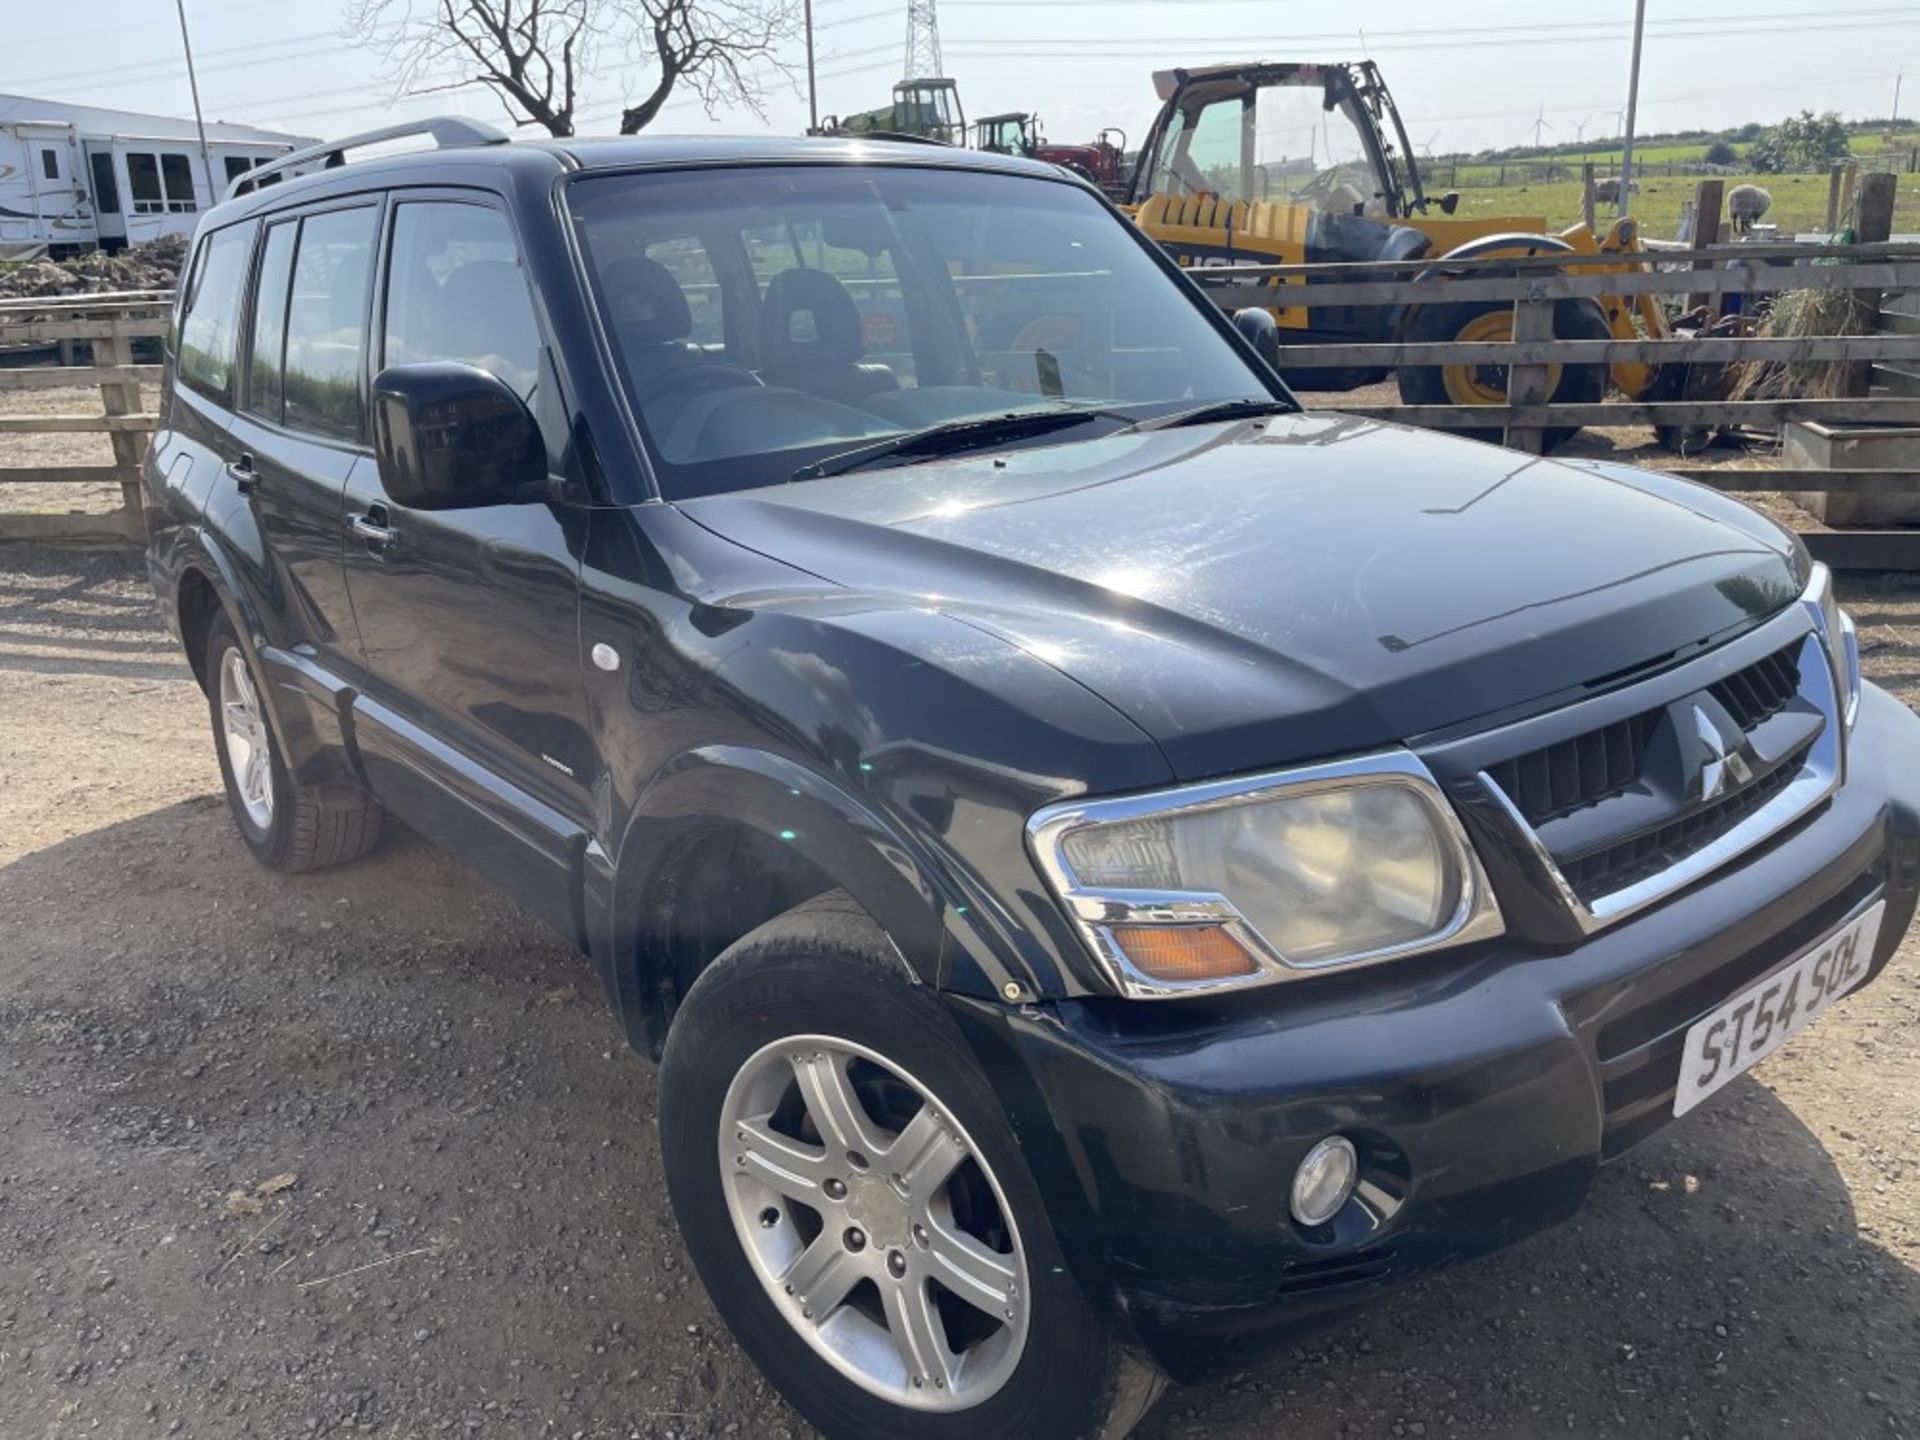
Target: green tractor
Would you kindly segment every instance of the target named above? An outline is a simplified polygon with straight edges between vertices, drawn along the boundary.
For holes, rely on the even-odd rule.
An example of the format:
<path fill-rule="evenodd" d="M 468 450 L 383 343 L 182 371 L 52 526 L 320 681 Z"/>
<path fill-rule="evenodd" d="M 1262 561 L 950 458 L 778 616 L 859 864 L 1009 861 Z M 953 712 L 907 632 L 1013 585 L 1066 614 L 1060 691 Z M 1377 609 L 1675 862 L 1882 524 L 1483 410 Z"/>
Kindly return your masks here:
<path fill-rule="evenodd" d="M 922 78 L 902 80 L 894 86 L 891 105 L 843 117 L 828 116 L 815 133 L 830 135 L 881 135 L 910 136 L 958 146 L 966 144 L 967 124 L 955 81 L 947 78 Z"/>

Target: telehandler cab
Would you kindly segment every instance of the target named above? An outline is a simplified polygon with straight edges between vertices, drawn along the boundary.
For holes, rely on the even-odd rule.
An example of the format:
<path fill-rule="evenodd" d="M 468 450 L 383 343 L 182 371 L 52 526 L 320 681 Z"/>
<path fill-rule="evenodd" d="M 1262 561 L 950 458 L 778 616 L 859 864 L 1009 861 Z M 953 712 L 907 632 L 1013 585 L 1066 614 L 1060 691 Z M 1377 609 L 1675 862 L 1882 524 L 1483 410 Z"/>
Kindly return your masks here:
<path fill-rule="evenodd" d="M 1134 169 L 1127 200 L 1137 223 L 1185 267 L 1433 259 L 1433 267 L 1410 273 L 1436 281 L 1434 300 L 1393 306 L 1316 306 L 1296 300 L 1271 306 L 1283 346 L 1290 343 L 1498 341 L 1512 337 L 1512 305 L 1501 301 L 1447 302 L 1442 289 L 1452 259 L 1550 254 L 1619 255 L 1619 263 L 1580 267 L 1580 273 L 1635 272 L 1645 267 L 1637 225 L 1624 217 L 1599 236 L 1583 224 L 1549 235 L 1543 216 L 1459 218 L 1457 193 L 1429 196 L 1398 112 L 1376 65 L 1364 62 L 1234 64 L 1156 72 L 1154 80 L 1162 105 Z M 1663 307 L 1651 296 L 1556 301 L 1553 332 L 1561 339 L 1662 338 L 1674 332 Z M 1547 395 L 1559 402 L 1598 402 L 1611 382 L 1632 400 L 1680 397 L 1687 367 L 1623 363 L 1552 367 Z M 1507 400 L 1506 366 L 1462 364 L 1400 368 L 1397 378 L 1404 402 L 1424 405 L 1501 405 Z M 1301 389 L 1344 391 L 1387 379 L 1385 368 L 1284 368 L 1287 380 Z M 1549 446 L 1564 441 L 1578 427 L 1555 427 L 1546 434 Z M 1261 283 L 1281 292 L 1302 283 L 1275 277 Z"/>

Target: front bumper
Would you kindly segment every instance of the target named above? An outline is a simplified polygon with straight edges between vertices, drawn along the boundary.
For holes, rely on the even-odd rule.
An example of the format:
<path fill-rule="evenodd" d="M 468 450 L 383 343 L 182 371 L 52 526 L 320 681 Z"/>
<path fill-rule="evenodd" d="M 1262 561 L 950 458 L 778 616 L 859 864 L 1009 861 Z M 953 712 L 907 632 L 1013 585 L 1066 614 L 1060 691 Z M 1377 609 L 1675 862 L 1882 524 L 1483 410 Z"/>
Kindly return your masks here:
<path fill-rule="evenodd" d="M 1852 741 L 1848 783 L 1808 819 L 1680 896 L 1571 948 L 1545 952 L 1512 940 L 1225 1000 L 1149 1005 L 1095 1000 L 1006 1009 L 957 999 L 956 1009 L 1001 1092 L 1050 1202 L 1063 1246 L 1083 1285 L 1127 1320 L 1158 1362 L 1180 1380 L 1229 1368 L 1277 1332 L 1441 1263 L 1498 1247 L 1572 1215 L 1601 1166 L 1669 1121 L 1680 1046 L 1692 1022 L 1879 898 L 1888 902 L 1872 972 L 1877 977 L 1909 927 L 1920 885 L 1920 718 L 1869 686 Z M 1336 1130 L 1360 1146 L 1373 1200 L 1309 1234 L 1287 1215 L 1287 1181 L 1308 1147 Z"/>

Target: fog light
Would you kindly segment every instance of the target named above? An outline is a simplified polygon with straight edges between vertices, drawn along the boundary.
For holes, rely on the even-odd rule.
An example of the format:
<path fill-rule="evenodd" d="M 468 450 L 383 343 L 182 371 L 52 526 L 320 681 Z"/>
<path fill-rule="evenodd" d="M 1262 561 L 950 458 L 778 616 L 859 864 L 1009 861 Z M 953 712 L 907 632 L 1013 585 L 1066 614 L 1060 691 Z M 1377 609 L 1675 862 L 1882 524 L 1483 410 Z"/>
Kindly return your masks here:
<path fill-rule="evenodd" d="M 1290 1212 L 1303 1226 L 1318 1227 L 1334 1217 L 1352 1194 L 1358 1179 L 1358 1161 L 1354 1146 L 1346 1138 L 1335 1135 L 1321 1140 L 1305 1156 L 1294 1175 L 1290 1196 Z"/>

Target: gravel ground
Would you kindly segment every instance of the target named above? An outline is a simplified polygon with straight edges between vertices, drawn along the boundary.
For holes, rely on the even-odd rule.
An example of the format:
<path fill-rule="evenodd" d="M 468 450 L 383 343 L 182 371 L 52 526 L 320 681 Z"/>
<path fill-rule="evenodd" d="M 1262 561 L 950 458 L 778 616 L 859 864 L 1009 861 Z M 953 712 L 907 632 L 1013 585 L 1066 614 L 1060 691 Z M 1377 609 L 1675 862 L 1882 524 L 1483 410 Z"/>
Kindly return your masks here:
<path fill-rule="evenodd" d="M 0 1437 L 203 1436 L 798 1437 L 806 1432 L 738 1353 L 687 1270 L 659 1177 L 651 1067 L 622 1049 L 584 963 L 452 861 L 402 836 L 354 867 L 289 879 L 255 868 L 229 831 L 199 692 L 154 618 L 134 556 L 0 547 Z M 1914 1435 L 1920 1427 L 1920 949 L 1910 940 L 1891 973 L 1700 1111 L 1604 1174 L 1584 1215 L 1565 1229 L 1419 1284 L 1225 1384 L 1170 1392 L 1141 1432 L 1147 1437 Z M 1920 694 L 1920 581 L 1848 586 L 1874 674 L 1912 703 Z"/>

